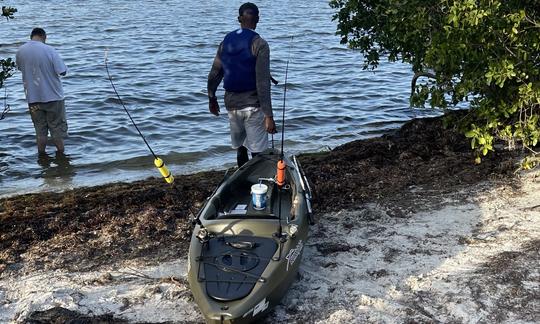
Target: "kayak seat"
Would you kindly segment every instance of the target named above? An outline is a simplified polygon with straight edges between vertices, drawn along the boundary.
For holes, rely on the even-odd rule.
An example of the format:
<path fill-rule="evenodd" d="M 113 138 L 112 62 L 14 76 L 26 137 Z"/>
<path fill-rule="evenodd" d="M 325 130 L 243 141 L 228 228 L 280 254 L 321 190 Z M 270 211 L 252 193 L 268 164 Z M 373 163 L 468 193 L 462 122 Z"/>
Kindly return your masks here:
<path fill-rule="evenodd" d="M 201 258 L 203 266 L 199 270 L 199 281 L 206 282 L 206 293 L 213 299 L 221 302 L 237 300 L 246 297 L 252 290 L 256 283 L 264 279 L 260 276 L 266 268 L 269 262 L 276 251 L 278 246 L 275 240 L 271 238 L 267 238 L 251 236 L 227 236 L 210 239 L 207 244 L 207 248 L 202 250 Z"/>

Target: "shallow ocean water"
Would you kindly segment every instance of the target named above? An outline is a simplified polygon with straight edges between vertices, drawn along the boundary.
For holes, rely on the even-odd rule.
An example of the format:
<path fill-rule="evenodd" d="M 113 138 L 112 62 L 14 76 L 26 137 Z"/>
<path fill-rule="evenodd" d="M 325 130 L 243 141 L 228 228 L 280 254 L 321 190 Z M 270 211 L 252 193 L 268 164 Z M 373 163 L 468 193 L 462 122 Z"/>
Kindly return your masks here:
<path fill-rule="evenodd" d="M 16 19 L 0 23 L 0 57 L 14 57 L 17 48 L 24 43 L 33 27 L 42 26 L 48 33 L 48 43 L 57 49 L 69 68 L 68 76 L 63 79 L 70 135 L 66 142 L 67 158 L 55 158 L 53 145 L 48 150 L 50 158 L 38 160 L 33 127 L 29 116 L 19 73 L 7 81 L 7 102 L 12 109 L 0 123 L 0 196 L 26 192 L 56 190 L 119 181 L 127 181 L 160 175 L 153 165 L 153 158 L 127 117 L 109 83 L 104 65 L 105 51 L 108 51 L 109 68 L 118 91 L 137 124 L 154 150 L 166 163 L 174 174 L 191 173 L 203 170 L 224 168 L 235 164 L 235 153 L 230 147 L 228 122 L 222 100 L 223 90 L 219 92 L 222 113 L 218 118 L 209 113 L 206 92 L 206 78 L 219 43 L 227 32 L 237 28 L 237 9 L 243 1 L 203 1 L 185 0 L 83 1 L 68 0 L 43 2 L 29 1 L 4 1 L 3 5 L 16 6 Z M 285 150 L 290 153 L 310 152 L 329 149 L 352 140 L 377 136 L 395 129 L 411 118 L 433 115 L 433 110 L 421 111 L 410 109 L 408 101 L 412 73 L 408 65 L 383 62 L 376 71 L 362 70 L 362 55 L 341 45 L 328 1 L 277 0 L 258 2 L 261 18 L 257 30 L 270 44 L 272 75 L 282 83 L 272 89 L 275 120 L 281 120 L 285 66 L 290 53 L 285 122 Z"/>

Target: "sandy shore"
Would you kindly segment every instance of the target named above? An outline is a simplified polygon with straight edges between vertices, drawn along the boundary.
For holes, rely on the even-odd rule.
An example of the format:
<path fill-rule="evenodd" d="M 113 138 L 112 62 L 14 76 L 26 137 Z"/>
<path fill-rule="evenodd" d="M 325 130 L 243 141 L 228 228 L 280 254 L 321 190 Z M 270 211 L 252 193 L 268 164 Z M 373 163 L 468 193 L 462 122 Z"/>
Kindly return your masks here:
<path fill-rule="evenodd" d="M 469 323 L 540 323 L 540 170 L 515 173 L 516 154 L 502 151 L 475 167 L 464 139 L 449 131 L 440 131 L 439 120 L 411 122 L 393 136 L 347 144 L 330 152 L 304 156 L 300 159 L 315 189 L 317 222 L 311 229 L 298 278 L 280 305 L 266 319 L 266 323 L 431 323 L 436 322 Z M 203 321 L 186 283 L 186 250 L 190 232 L 189 218 L 220 178 L 221 171 L 183 177 L 173 191 L 156 180 L 80 189 L 65 193 L 28 195 L 0 200 L 0 323 L 43 323 L 81 320 L 93 323 L 199 323 Z"/>
<path fill-rule="evenodd" d="M 320 215 L 318 224 L 312 228 L 310 240 L 304 254 L 299 278 L 279 307 L 268 317 L 267 322 L 369 323 L 438 322 L 471 323 L 483 322 L 538 323 L 540 318 L 540 171 L 522 175 L 516 187 L 501 183 L 481 183 L 464 191 L 441 195 L 414 187 L 415 194 L 429 197 L 438 208 L 410 214 L 402 218 L 390 217 L 386 211 L 404 206 L 365 205 L 355 210 L 346 210 Z M 86 272 L 46 271 L 20 276 L 9 276 L 0 280 L 0 322 L 23 322 L 29 318 L 36 320 L 62 316 L 59 308 L 55 312 L 35 313 L 58 307 L 93 316 L 108 314 L 108 321 L 123 320 L 135 322 L 203 322 L 186 284 L 186 259 L 180 258 L 156 266 L 138 262 Z"/>

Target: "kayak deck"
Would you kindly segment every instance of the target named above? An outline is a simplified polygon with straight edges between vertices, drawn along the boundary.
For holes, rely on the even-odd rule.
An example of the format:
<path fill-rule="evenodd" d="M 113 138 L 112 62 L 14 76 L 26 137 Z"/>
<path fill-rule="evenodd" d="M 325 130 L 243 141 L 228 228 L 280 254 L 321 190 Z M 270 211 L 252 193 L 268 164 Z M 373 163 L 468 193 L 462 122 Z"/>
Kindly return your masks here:
<path fill-rule="evenodd" d="M 273 239 L 249 236 L 228 236 L 215 238 L 209 240 L 205 249 L 203 249 L 199 259 L 200 263 L 198 278 L 198 282 L 206 282 L 206 291 L 209 296 L 218 301 L 232 301 L 246 297 L 252 290 L 255 284 L 266 280 L 260 276 L 266 268 L 271 258 L 274 254 L 277 248 L 277 243 Z"/>

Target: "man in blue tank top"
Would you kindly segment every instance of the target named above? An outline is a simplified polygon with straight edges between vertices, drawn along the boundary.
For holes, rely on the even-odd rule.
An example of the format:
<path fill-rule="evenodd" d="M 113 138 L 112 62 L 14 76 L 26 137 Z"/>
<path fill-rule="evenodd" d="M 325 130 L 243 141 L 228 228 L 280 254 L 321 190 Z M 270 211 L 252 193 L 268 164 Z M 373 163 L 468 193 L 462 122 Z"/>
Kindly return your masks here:
<path fill-rule="evenodd" d="M 232 147 L 237 150 L 237 162 L 239 167 L 248 161 L 248 149 L 253 156 L 268 148 L 268 133 L 276 133 L 276 128 L 272 111 L 270 85 L 270 50 L 267 42 L 254 31 L 259 20 L 259 11 L 256 5 L 248 2 L 243 4 L 239 9 L 238 19 L 241 28 L 227 34 L 219 46 L 208 79 L 209 111 L 218 117 L 220 109 L 216 95 L 216 90 L 223 79 L 225 90 L 225 104 L 229 117 Z"/>

